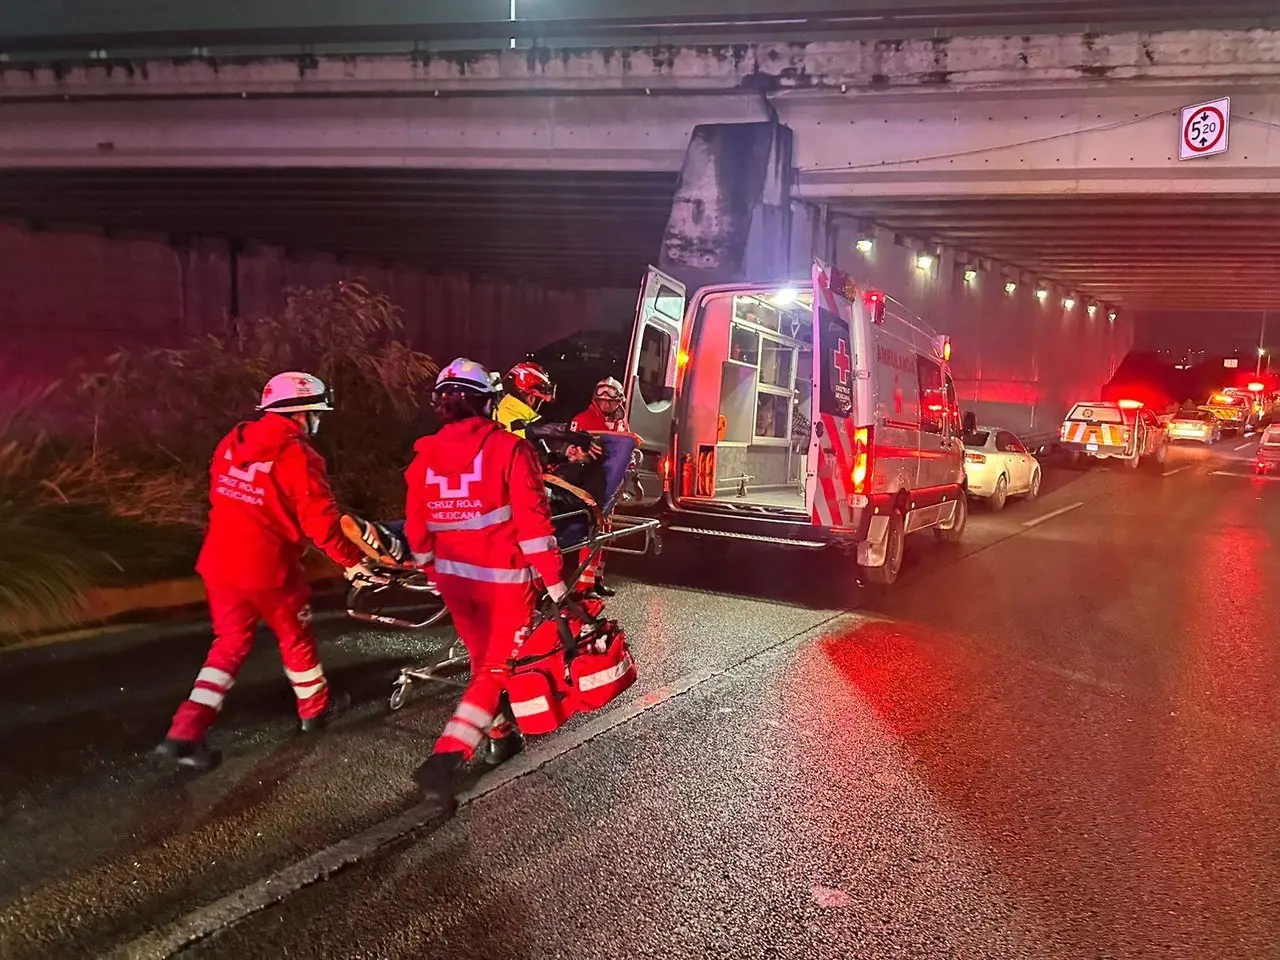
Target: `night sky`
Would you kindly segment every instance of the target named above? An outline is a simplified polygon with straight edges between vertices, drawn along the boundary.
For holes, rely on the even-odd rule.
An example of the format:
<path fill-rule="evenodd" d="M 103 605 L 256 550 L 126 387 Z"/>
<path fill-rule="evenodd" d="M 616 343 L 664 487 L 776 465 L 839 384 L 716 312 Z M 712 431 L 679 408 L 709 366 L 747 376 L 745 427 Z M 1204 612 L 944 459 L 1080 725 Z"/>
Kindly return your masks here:
<path fill-rule="evenodd" d="M 1236 353 L 1252 353 L 1257 348 L 1263 317 L 1262 313 L 1225 313 L 1215 314 L 1197 312 L 1158 311 L 1138 314 L 1135 318 L 1135 351 L 1167 350 L 1202 350 L 1211 355 L 1230 355 Z M 1270 350 L 1280 349 L 1280 311 L 1267 314 L 1267 334 L 1263 345 Z"/>

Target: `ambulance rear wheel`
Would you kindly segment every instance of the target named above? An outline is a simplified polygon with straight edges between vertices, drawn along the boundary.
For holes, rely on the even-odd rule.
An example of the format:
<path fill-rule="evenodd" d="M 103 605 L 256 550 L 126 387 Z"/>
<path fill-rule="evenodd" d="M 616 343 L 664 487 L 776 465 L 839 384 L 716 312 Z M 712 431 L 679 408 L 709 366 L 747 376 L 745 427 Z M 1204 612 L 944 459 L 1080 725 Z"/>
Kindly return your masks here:
<path fill-rule="evenodd" d="M 902 515 L 895 513 L 889 517 L 886 533 L 885 558 L 881 566 L 868 566 L 863 568 L 867 582 L 879 586 L 889 586 L 896 582 L 901 569 L 905 546 L 905 535 Z"/>

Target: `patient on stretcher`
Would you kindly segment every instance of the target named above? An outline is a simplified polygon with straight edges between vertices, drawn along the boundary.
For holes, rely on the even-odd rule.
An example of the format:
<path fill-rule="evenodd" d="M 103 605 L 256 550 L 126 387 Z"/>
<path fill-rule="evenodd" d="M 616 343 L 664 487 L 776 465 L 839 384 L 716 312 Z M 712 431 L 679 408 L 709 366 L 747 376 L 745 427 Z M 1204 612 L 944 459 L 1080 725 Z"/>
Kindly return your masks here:
<path fill-rule="evenodd" d="M 555 472 L 544 475 L 544 485 L 549 499 L 556 538 L 567 564 L 574 562 L 575 552 L 585 546 L 602 531 L 604 518 L 622 498 L 634 474 L 633 458 L 637 448 L 637 438 L 629 434 L 610 434 L 597 437 L 603 455 L 589 462 L 562 464 Z M 373 560 L 381 565 L 391 567 L 412 565 L 412 559 L 403 538 L 404 520 L 372 522 L 345 514 L 341 521 L 343 532 Z"/>

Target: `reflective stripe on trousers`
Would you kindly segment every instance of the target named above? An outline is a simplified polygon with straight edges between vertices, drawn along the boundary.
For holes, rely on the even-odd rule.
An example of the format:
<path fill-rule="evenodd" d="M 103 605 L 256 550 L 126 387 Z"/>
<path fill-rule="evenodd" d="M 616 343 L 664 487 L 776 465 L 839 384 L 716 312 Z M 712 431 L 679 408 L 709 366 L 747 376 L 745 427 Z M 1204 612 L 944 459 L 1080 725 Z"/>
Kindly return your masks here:
<path fill-rule="evenodd" d="M 321 692 L 325 687 L 325 679 L 322 667 L 318 665 L 306 671 L 293 671 L 286 668 L 285 673 L 298 699 L 305 700 Z"/>

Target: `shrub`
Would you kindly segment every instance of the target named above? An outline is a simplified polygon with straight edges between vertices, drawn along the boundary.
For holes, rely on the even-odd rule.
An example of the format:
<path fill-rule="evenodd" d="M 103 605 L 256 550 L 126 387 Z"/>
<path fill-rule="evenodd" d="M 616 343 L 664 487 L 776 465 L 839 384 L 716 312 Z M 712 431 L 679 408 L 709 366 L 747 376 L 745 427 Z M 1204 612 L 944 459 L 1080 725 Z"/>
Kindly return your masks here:
<path fill-rule="evenodd" d="M 333 388 L 338 411 L 325 417 L 317 445 L 327 457 L 334 487 L 343 505 L 370 516 L 400 516 L 404 500 L 402 473 L 414 441 L 425 429 L 423 405 L 438 367 L 431 358 L 402 343 L 399 308 L 359 283 L 341 282 L 320 289 L 291 291 L 281 314 L 240 323 L 226 336 L 199 336 L 180 348 L 116 353 L 102 370 L 7 407 L 17 411 L 0 419 L 0 634 L 45 617 L 74 614 L 85 587 L 123 583 L 190 572 L 207 512 L 208 464 L 218 440 L 240 419 L 250 417 L 262 386 L 272 374 L 293 368 L 315 372 Z M 39 411 L 60 407 L 63 415 L 58 432 L 41 428 Z"/>
<path fill-rule="evenodd" d="M 339 282 L 319 289 L 291 291 L 282 314 L 240 323 L 229 337 L 202 336 L 183 348 L 117 354 L 109 358 L 105 371 L 84 378 L 79 388 L 93 450 L 88 467 L 114 514 L 162 523 L 204 524 L 209 456 L 224 433 L 251 412 L 263 385 L 275 373 L 296 368 L 318 374 L 334 391 L 337 411 L 324 419 L 317 445 L 328 460 L 331 478 L 341 501 L 355 510 L 376 515 L 399 515 L 405 499 L 401 474 L 413 441 L 422 431 L 423 406 L 438 367 L 432 359 L 401 342 L 402 321 L 396 305 L 357 282 Z"/>

